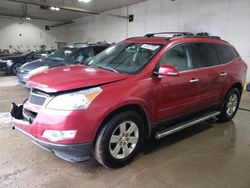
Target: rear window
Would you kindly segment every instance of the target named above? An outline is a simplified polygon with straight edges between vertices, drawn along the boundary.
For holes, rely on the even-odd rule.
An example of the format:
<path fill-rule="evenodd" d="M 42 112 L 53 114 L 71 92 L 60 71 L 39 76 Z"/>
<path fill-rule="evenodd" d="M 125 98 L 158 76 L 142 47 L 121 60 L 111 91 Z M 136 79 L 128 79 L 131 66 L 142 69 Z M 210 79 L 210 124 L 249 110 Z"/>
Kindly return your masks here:
<path fill-rule="evenodd" d="M 213 44 L 207 43 L 196 43 L 192 45 L 194 46 L 193 47 L 196 55 L 196 63 L 195 67 L 198 68 L 208 67 L 218 65 L 219 63 L 218 57 L 216 51 L 216 50 Z"/>
<path fill-rule="evenodd" d="M 238 57 L 237 53 L 236 52 L 233 48 L 229 46 L 221 45 L 217 44 L 216 46 L 219 56 L 221 64 L 225 64 L 232 61 Z"/>

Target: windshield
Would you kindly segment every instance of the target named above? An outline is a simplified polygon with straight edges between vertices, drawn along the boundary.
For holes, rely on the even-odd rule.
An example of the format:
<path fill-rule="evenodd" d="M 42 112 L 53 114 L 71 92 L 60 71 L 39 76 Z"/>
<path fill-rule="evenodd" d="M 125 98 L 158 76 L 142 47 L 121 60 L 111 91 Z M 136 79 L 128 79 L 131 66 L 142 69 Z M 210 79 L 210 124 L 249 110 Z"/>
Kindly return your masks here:
<path fill-rule="evenodd" d="M 162 47 L 161 45 L 157 44 L 151 44 L 131 43 L 120 43 L 107 49 L 98 55 L 87 64 L 91 66 L 109 70 L 115 72 L 125 73 L 129 74 L 133 74 L 138 72 L 144 68 L 148 63 L 159 51 Z"/>
<path fill-rule="evenodd" d="M 62 48 L 55 51 L 47 57 L 49 58 L 47 59 L 56 60 L 64 60 L 65 58 L 66 57 L 72 54 L 76 49 L 77 48 L 73 48 L 67 47 L 66 48 Z"/>

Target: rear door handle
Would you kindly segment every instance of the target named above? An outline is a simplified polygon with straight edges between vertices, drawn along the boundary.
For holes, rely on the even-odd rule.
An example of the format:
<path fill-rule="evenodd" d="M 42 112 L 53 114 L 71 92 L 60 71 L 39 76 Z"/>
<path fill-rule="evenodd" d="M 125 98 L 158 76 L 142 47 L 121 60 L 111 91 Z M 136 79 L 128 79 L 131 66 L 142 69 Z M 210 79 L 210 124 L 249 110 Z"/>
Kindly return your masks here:
<path fill-rule="evenodd" d="M 227 76 L 227 73 L 225 72 L 223 72 L 219 74 L 221 75 L 219 76 L 223 77 Z"/>
<path fill-rule="evenodd" d="M 188 82 L 192 83 L 199 82 L 199 79 L 197 78 L 193 78 Z"/>

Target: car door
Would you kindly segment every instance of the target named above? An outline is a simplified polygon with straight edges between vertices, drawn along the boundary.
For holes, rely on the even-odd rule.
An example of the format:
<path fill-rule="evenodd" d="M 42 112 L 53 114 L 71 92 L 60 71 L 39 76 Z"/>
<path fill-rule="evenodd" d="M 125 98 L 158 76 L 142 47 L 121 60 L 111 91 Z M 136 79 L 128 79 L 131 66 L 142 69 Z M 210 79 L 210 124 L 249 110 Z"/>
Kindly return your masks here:
<path fill-rule="evenodd" d="M 193 43 L 193 48 L 195 56 L 195 60 L 194 67 L 195 65 L 197 79 L 200 80 L 197 82 L 198 88 L 198 108 L 200 109 L 204 109 L 219 103 L 221 91 L 222 91 L 222 85 L 224 77 L 220 76 L 220 75 L 223 71 L 223 67 L 219 65 L 219 61 L 217 53 L 215 47 L 213 43 Z"/>
<path fill-rule="evenodd" d="M 177 67 L 179 71 L 179 76 L 168 76 L 160 78 L 156 83 L 156 116 L 158 121 L 162 121 L 167 119 L 184 115 L 194 111 L 197 107 L 197 94 L 198 86 L 196 82 L 196 78 L 197 76 L 193 66 L 193 52 L 192 48 L 190 44 L 180 44 L 173 47 L 166 52 L 161 59 L 158 66 L 166 64 Z"/>

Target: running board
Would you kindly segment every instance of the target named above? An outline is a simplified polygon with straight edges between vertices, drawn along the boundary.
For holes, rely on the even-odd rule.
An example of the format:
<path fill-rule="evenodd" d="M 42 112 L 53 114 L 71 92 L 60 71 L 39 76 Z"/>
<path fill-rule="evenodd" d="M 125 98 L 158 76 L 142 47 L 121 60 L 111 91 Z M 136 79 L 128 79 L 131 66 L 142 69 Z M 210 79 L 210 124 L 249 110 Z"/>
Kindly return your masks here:
<path fill-rule="evenodd" d="M 214 112 L 207 113 L 195 118 L 182 123 L 176 125 L 172 127 L 168 128 L 164 130 L 162 130 L 156 133 L 155 137 L 157 138 L 155 139 L 160 139 L 167 136 L 180 131 L 187 128 L 204 121 L 213 117 L 217 116 L 222 112 L 216 111 L 212 111 Z"/>

